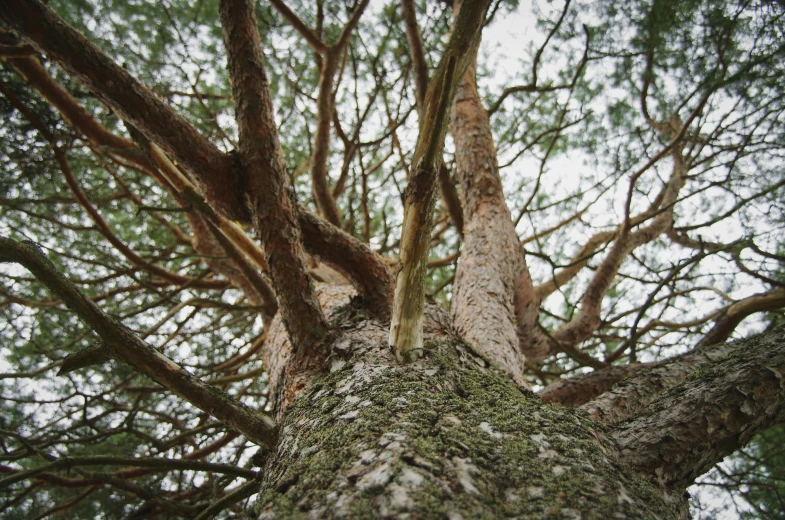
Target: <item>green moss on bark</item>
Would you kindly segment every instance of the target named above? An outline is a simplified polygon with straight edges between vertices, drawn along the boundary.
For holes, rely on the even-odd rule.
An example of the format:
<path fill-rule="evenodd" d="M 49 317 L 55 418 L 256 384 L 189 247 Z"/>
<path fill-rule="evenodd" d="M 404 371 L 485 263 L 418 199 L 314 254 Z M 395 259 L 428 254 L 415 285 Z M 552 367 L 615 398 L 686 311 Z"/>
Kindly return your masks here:
<path fill-rule="evenodd" d="M 310 391 L 288 411 L 278 451 L 268 466 L 268 479 L 258 505 L 262 518 L 320 518 L 349 514 L 353 519 L 408 515 L 413 518 L 670 518 L 673 511 L 654 487 L 634 475 L 616 458 L 601 427 L 576 410 L 545 405 L 536 397 L 521 392 L 510 380 L 481 366 L 482 362 L 451 341 L 431 342 L 424 358 L 414 365 L 398 366 L 392 363 L 351 362 L 314 383 Z"/>

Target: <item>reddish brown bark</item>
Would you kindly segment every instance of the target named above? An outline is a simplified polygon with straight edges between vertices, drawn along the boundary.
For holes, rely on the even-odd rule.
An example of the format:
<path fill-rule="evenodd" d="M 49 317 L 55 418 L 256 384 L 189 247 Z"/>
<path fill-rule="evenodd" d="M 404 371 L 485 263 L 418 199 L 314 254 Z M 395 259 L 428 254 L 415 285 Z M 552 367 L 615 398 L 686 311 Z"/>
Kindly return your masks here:
<path fill-rule="evenodd" d="M 644 410 L 665 391 L 685 382 L 691 374 L 712 363 L 723 359 L 736 347 L 734 343 L 725 343 L 711 346 L 704 346 L 641 370 L 617 384 L 612 388 L 580 407 L 589 413 L 594 419 L 611 424 L 620 423 Z"/>
<path fill-rule="evenodd" d="M 25 0 L 16 5 L 0 10 L 0 18 L 14 27 L 26 38 L 38 41 L 35 47 L 49 55 L 125 119 L 139 126 L 153 143 L 157 143 L 186 167 L 202 165 L 207 169 L 201 170 L 189 169 L 189 173 L 195 176 L 199 188 L 219 215 L 243 222 L 249 222 L 249 214 L 244 208 L 242 193 L 234 188 L 236 177 L 230 166 L 231 160 L 203 138 L 170 108 L 157 99 L 155 95 L 113 62 L 108 56 L 61 20 L 49 9 L 34 0 Z M 383 260 L 355 239 L 331 231 L 323 235 L 303 237 L 307 248 L 313 243 L 319 256 L 334 265 L 346 265 L 343 248 L 351 247 L 354 253 L 353 261 L 358 270 L 347 273 L 355 286 L 363 287 L 363 293 L 385 294 L 389 292 L 389 277 L 380 277 L 375 284 L 372 280 Z M 52 81 L 48 76 L 40 76 L 41 83 L 32 85 L 44 92 L 52 91 L 52 101 L 62 114 L 77 114 L 70 121 L 81 131 L 102 139 L 113 135 L 102 127 L 92 131 L 89 122 L 94 121 L 74 99 Z M 304 219 L 310 221 L 309 229 L 330 230 L 321 223 L 313 221 L 314 216 L 300 217 L 300 225 L 305 225 Z M 132 160 L 145 159 L 143 154 L 131 153 Z M 380 309 L 390 306 L 379 301 L 374 304 Z M 112 137 L 107 141 L 100 142 L 107 147 L 117 137 Z M 184 160 L 177 154 L 177 150 L 192 159 Z M 368 254 L 363 262 L 358 262 L 361 254 Z M 332 237 L 340 238 L 337 243 L 330 243 Z M 156 179 L 168 184 L 159 174 Z M 122 140 L 118 144 L 131 142 Z"/>
<path fill-rule="evenodd" d="M 245 173 L 246 190 L 244 200 L 253 220 L 254 226 L 259 236 L 279 303 L 282 317 L 296 350 L 301 354 L 308 352 L 314 356 L 328 331 L 328 327 L 308 276 L 297 213 L 298 209 L 292 198 L 274 117 L 274 111 L 269 93 L 269 85 L 264 68 L 264 60 L 252 1 L 244 0 L 222 0 L 219 5 L 232 88 L 235 100 L 239 137 L 239 151 Z"/>
<path fill-rule="evenodd" d="M 607 391 L 614 385 L 649 365 L 641 362 L 622 366 L 611 366 L 580 375 L 561 380 L 548 386 L 539 393 L 545 403 L 556 403 L 571 407 L 578 407 L 597 397 Z"/>
<path fill-rule="evenodd" d="M 673 161 L 673 172 L 667 184 L 661 206 L 651 214 L 655 215 L 650 224 L 631 233 L 628 225 L 624 225 L 608 253 L 598 267 L 581 300 L 579 311 L 576 317 L 553 333 L 554 339 L 560 343 L 573 346 L 585 340 L 600 326 L 602 301 L 612 284 L 623 262 L 634 249 L 653 240 L 667 231 L 673 224 L 673 212 L 680 190 L 684 186 L 689 169 L 679 149 L 674 149 L 671 154 Z"/>
<path fill-rule="evenodd" d="M 519 353 L 513 300 L 515 276 L 525 267 L 511 215 L 504 198 L 488 116 L 481 102 L 476 85 L 476 68 L 475 57 L 456 89 L 450 124 L 450 130 L 455 143 L 456 174 L 460 183 L 465 222 L 463 242 L 456 277 L 452 302 L 453 323 L 459 333 L 499 367 L 513 376 L 518 384 L 523 384 L 523 360 Z"/>

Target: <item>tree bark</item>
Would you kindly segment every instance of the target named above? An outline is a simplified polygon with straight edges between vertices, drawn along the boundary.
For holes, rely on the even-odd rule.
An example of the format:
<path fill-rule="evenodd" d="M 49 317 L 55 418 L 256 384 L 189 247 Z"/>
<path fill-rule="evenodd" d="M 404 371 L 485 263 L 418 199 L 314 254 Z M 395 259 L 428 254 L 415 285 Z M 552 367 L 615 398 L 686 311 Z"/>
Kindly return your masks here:
<path fill-rule="evenodd" d="M 479 42 L 484 14 L 488 4 L 488 0 L 479 0 L 465 5 L 456 18 L 452 34 L 426 94 L 418 139 L 412 162 L 412 170 L 409 176 L 404 203 L 404 218 L 401 231 L 400 266 L 396 282 L 389 338 L 389 343 L 394 349 L 399 360 L 411 360 L 419 356 L 423 349 L 422 337 L 425 279 L 436 183 L 438 172 L 442 164 L 442 154 L 448 122 L 449 110 L 457 83 L 461 80 L 470 63 Z"/>
<path fill-rule="evenodd" d="M 239 156 L 243 164 L 246 189 L 244 200 L 258 234 L 277 296 L 282 317 L 296 350 L 313 358 L 321 357 L 320 344 L 329 331 L 308 275 L 300 228 L 297 216 L 298 207 L 293 199 L 277 130 L 254 9 L 254 3 L 246 0 L 220 0 L 219 10 L 227 56 L 232 89 L 235 100 L 239 139 Z"/>
<path fill-rule="evenodd" d="M 449 128 L 455 143 L 456 172 L 460 183 L 464 215 L 464 239 L 457 271 L 452 306 L 453 323 L 460 334 L 500 368 L 511 374 L 518 384 L 523 384 L 523 358 L 519 355 L 514 306 L 514 283 L 516 276 L 525 266 L 514 225 L 504 197 L 489 120 L 476 87 L 476 55 L 456 90 Z"/>
<path fill-rule="evenodd" d="M 654 475 L 660 484 L 675 488 L 688 486 L 699 476 L 713 467 L 718 461 L 749 442 L 756 434 L 785 419 L 785 329 L 779 328 L 769 333 L 749 340 L 728 344 L 727 354 L 717 362 L 707 364 L 690 374 L 686 381 L 664 393 L 637 416 L 615 428 L 612 434 L 627 462 L 642 473 Z"/>
<path fill-rule="evenodd" d="M 683 500 L 664 494 L 622 462 L 602 427 L 579 412 L 543 404 L 537 396 L 521 389 L 452 332 L 442 311 L 431 306 L 426 310 L 424 356 L 411 364 L 399 365 L 387 346 L 385 325 L 365 317 L 359 307 L 347 303 L 332 313 L 334 327 L 343 331 L 332 347 L 330 372 L 310 380 L 292 404 L 279 402 L 281 433 L 278 445 L 266 461 L 261 494 L 254 510 L 259 518 L 453 518 L 678 518 L 684 510 Z"/>
<path fill-rule="evenodd" d="M 649 365 L 641 363 L 634 363 L 629 365 L 619 366 L 610 366 L 588 373 L 561 380 L 548 386 L 538 394 L 546 403 L 557 403 L 571 407 L 578 407 L 596 398 L 610 389 L 613 385 L 634 374 Z"/>

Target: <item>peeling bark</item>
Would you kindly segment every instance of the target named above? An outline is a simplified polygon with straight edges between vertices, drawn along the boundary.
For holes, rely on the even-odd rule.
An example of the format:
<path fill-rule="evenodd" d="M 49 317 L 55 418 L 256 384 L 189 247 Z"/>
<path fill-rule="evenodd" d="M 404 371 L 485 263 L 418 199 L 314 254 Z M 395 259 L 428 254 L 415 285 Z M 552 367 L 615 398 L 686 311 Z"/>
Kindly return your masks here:
<path fill-rule="evenodd" d="M 612 434 L 625 460 L 639 472 L 652 476 L 661 484 L 677 489 L 683 489 L 725 457 L 748 442 L 758 433 L 785 418 L 785 329 L 780 328 L 770 333 L 730 344 L 726 356 L 694 372 L 681 384 L 670 389 L 629 421 L 617 425 Z"/>

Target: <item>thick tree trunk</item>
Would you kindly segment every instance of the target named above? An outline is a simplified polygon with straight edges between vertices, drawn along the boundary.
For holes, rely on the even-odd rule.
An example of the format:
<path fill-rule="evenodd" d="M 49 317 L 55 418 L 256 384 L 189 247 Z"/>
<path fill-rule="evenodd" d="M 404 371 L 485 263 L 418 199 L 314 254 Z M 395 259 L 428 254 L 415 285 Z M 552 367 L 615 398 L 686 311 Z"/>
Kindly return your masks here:
<path fill-rule="evenodd" d="M 456 90 L 451 116 L 450 128 L 455 144 L 456 171 L 461 187 L 464 216 L 464 241 L 458 266 L 452 303 L 453 323 L 460 334 L 470 342 L 497 366 L 511 374 L 518 384 L 525 384 L 522 374 L 524 357 L 519 354 L 513 298 L 515 277 L 525 266 L 515 229 L 504 197 L 488 115 L 482 105 L 476 86 L 476 56 Z"/>
<path fill-rule="evenodd" d="M 265 462 L 263 488 L 253 513 L 259 518 L 540 518 L 678 518 L 685 512 L 681 493 L 665 494 L 623 463 L 603 427 L 579 411 L 543 404 L 540 398 L 518 387 L 450 329 L 448 317 L 438 307 L 426 309 L 424 356 L 411 364 L 399 365 L 387 344 L 385 324 L 370 319 L 347 295 L 332 291 L 332 304 L 321 298 L 325 310 L 333 307 L 333 325 L 343 332 L 332 346 L 329 362 L 330 372 L 307 382 L 290 373 L 286 384 L 276 377 L 277 395 L 292 397 L 278 400 L 280 435 L 278 445 Z M 280 351 L 280 342 L 267 352 Z"/>

